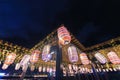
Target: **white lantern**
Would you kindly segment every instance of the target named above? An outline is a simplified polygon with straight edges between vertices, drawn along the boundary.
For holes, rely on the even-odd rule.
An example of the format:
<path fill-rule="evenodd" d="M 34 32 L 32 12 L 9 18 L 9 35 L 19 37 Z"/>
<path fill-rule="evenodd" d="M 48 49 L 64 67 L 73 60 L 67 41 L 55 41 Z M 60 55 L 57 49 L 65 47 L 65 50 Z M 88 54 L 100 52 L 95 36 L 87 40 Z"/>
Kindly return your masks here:
<path fill-rule="evenodd" d="M 48 66 L 47 68 L 47 72 L 49 72 L 50 71 L 50 67 Z"/>
<path fill-rule="evenodd" d="M 52 73 L 53 69 L 52 71 L 52 67 L 50 67 L 49 73 Z"/>
<path fill-rule="evenodd" d="M 106 68 L 106 72 L 109 72 L 108 68 L 107 70 Z"/>
<path fill-rule="evenodd" d="M 33 65 L 32 64 L 30 68 L 32 72 L 33 71 L 35 70 L 35 66 Z"/>
<path fill-rule="evenodd" d="M 24 56 L 20 62 L 21 67 L 22 66 L 28 64 L 28 63 L 30 59 L 30 55 L 24 55 Z"/>
<path fill-rule="evenodd" d="M 39 66 L 39 72 L 42 72 L 42 66 Z"/>
<path fill-rule="evenodd" d="M 69 64 L 68 65 L 69 70 L 72 70 L 72 66 L 73 65 Z"/>
<path fill-rule="evenodd" d="M 78 54 L 75 46 L 70 46 L 68 49 L 68 54 L 70 62 L 77 62 L 78 60 Z"/>
<path fill-rule="evenodd" d="M 26 64 L 22 66 L 22 71 L 25 72 L 26 72 L 26 71 L 28 67 L 28 65 Z"/>
<path fill-rule="evenodd" d="M 0 63 L 1 65 L 1 60 Z"/>
<path fill-rule="evenodd" d="M 101 53 L 98 52 L 94 55 L 98 61 L 103 64 L 104 64 L 108 61 L 107 60 Z"/>
<path fill-rule="evenodd" d="M 7 69 L 9 65 L 5 64 L 3 64 L 2 68 L 3 70 Z"/>
<path fill-rule="evenodd" d="M 17 63 L 15 67 L 15 70 L 19 70 L 20 68 L 20 63 Z"/>
<path fill-rule="evenodd" d="M 47 71 L 46 70 L 46 67 L 43 67 L 43 72 Z"/>
<path fill-rule="evenodd" d="M 42 60 L 47 61 L 49 61 L 51 59 L 52 55 L 50 55 L 50 50 L 51 46 L 49 45 L 45 45 L 43 49 L 42 56 Z"/>

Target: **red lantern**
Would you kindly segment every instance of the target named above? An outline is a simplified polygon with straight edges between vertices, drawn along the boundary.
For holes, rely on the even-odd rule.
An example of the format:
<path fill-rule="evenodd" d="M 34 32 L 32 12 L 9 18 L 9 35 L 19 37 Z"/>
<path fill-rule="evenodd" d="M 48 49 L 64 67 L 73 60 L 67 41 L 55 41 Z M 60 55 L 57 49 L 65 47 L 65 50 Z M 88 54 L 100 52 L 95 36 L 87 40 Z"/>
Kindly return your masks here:
<path fill-rule="evenodd" d="M 57 33 L 58 33 L 59 43 L 63 45 L 68 44 L 70 43 L 71 39 L 70 33 L 68 31 L 63 25 L 62 27 L 58 28 Z"/>
<path fill-rule="evenodd" d="M 120 64 L 120 60 L 116 53 L 112 51 L 107 54 L 107 55 L 110 61 L 114 64 Z"/>
<path fill-rule="evenodd" d="M 86 65 L 90 63 L 90 62 L 86 54 L 85 53 L 81 53 L 80 56 L 80 57 L 82 64 Z"/>
<path fill-rule="evenodd" d="M 35 50 L 31 55 L 30 60 L 31 63 L 36 63 L 38 61 L 40 52 L 39 50 Z"/>
<path fill-rule="evenodd" d="M 6 58 L 5 62 L 4 63 L 4 64 L 9 65 L 13 63 L 16 57 L 16 54 L 14 53 L 10 53 Z"/>

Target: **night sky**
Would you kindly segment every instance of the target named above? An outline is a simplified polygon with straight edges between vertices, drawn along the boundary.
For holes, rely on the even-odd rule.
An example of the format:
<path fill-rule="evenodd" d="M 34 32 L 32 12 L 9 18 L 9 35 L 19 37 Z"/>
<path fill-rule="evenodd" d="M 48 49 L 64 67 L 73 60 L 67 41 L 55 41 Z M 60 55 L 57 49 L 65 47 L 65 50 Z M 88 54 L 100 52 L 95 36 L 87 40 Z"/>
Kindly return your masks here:
<path fill-rule="evenodd" d="M 77 39 L 83 44 L 87 47 L 90 46 L 103 42 L 110 39 L 118 37 L 120 34 L 120 1 L 118 0 L 70 0 L 0 0 L 0 39 L 29 48 L 31 48 L 41 40 L 46 37 L 49 33 L 58 28 L 60 24 L 64 24 Z"/>

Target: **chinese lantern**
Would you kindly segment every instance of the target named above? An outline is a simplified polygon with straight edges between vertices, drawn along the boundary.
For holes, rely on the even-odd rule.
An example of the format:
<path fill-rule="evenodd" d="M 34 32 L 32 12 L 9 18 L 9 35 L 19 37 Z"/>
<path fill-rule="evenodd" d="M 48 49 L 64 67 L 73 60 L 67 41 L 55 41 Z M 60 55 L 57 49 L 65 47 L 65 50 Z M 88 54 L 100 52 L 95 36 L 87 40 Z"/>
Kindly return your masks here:
<path fill-rule="evenodd" d="M 2 68 L 3 70 L 7 69 L 9 65 L 3 64 Z"/>
<path fill-rule="evenodd" d="M 60 44 L 65 45 L 70 43 L 71 39 L 70 32 L 69 34 L 68 30 L 63 26 L 57 29 L 57 30 L 59 42 Z"/>
<path fill-rule="evenodd" d="M 86 54 L 85 53 L 81 53 L 80 56 L 80 57 L 82 64 L 86 65 L 90 63 L 90 62 Z"/>
<path fill-rule="evenodd" d="M 54 65 L 52 71 L 53 73 L 54 78 L 55 77 L 56 67 Z"/>
<path fill-rule="evenodd" d="M 45 45 L 42 52 L 42 60 L 47 61 L 49 61 L 51 59 L 50 50 L 51 46 L 49 45 Z"/>
<path fill-rule="evenodd" d="M 35 66 L 33 65 L 31 65 L 30 70 L 33 71 L 35 70 Z"/>
<path fill-rule="evenodd" d="M 21 67 L 22 66 L 28 64 L 28 63 L 30 59 L 30 55 L 24 55 L 24 56 L 20 62 Z"/>
<path fill-rule="evenodd" d="M 39 50 L 35 50 L 31 55 L 30 60 L 31 63 L 36 63 L 38 61 L 40 52 Z"/>
<path fill-rule="evenodd" d="M 98 52 L 94 55 L 98 61 L 103 64 L 104 64 L 108 61 L 107 60 L 101 53 Z"/>
<path fill-rule="evenodd" d="M 78 54 L 75 46 L 70 46 L 68 49 L 68 54 L 70 62 L 77 62 L 78 60 Z"/>
<path fill-rule="evenodd" d="M 17 63 L 15 67 L 15 70 L 19 70 L 20 66 L 20 63 Z"/>
<path fill-rule="evenodd" d="M 22 66 L 22 71 L 25 72 L 26 72 L 27 68 L 28 68 L 28 64 L 26 64 Z"/>
<path fill-rule="evenodd" d="M 56 67 L 54 65 L 53 70 L 53 72 L 56 72 Z"/>
<path fill-rule="evenodd" d="M 107 55 L 110 61 L 114 64 L 120 64 L 120 60 L 116 53 L 112 51 L 107 54 Z"/>
<path fill-rule="evenodd" d="M 50 73 L 52 73 L 53 69 L 52 71 L 52 67 L 50 67 L 49 72 Z"/>
<path fill-rule="evenodd" d="M 38 66 L 40 67 L 38 68 L 40 73 L 42 70 L 42 66 Z"/>
<path fill-rule="evenodd" d="M 10 53 L 6 58 L 4 64 L 9 65 L 13 63 L 16 57 L 16 54 L 14 53 Z"/>
<path fill-rule="evenodd" d="M 49 72 L 50 71 L 50 67 L 48 66 L 47 68 L 47 72 Z"/>
<path fill-rule="evenodd" d="M 78 71 L 78 66 L 77 65 L 73 65 L 73 70 L 75 71 L 75 75 Z"/>
<path fill-rule="evenodd" d="M 72 70 L 72 66 L 73 65 L 69 64 L 68 65 L 69 70 Z"/>
<path fill-rule="evenodd" d="M 43 72 L 47 71 L 46 70 L 46 67 L 43 67 Z"/>

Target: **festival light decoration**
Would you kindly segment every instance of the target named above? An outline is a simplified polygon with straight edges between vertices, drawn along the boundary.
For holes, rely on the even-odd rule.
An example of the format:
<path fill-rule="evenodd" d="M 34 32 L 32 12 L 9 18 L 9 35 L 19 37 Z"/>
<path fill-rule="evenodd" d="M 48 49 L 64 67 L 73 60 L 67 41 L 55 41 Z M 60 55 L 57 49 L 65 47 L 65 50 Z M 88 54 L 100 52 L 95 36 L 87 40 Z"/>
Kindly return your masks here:
<path fill-rule="evenodd" d="M 71 63 L 76 62 L 78 61 L 78 54 L 75 46 L 70 46 L 68 49 L 68 54 L 70 62 L 73 62 Z"/>
<path fill-rule="evenodd" d="M 59 42 L 60 44 L 65 45 L 70 43 L 71 39 L 70 33 L 68 32 L 67 28 L 66 28 L 63 26 L 62 26 L 57 29 L 57 30 Z"/>
<path fill-rule="evenodd" d="M 22 66 L 22 71 L 25 72 L 26 72 L 27 68 L 28 68 L 28 64 L 26 64 Z"/>
<path fill-rule="evenodd" d="M 38 70 L 40 71 L 38 72 L 42 72 L 42 66 L 39 66 Z"/>
<path fill-rule="evenodd" d="M 28 63 L 30 59 L 30 55 L 24 55 L 21 61 L 20 62 L 21 67 L 22 66 L 28 64 Z"/>
<path fill-rule="evenodd" d="M 31 65 L 30 70 L 33 71 L 35 70 L 35 66 L 33 65 Z"/>
<path fill-rule="evenodd" d="M 17 63 L 15 67 L 15 70 L 19 70 L 20 68 L 20 63 Z"/>
<path fill-rule="evenodd" d="M 81 53 L 80 56 L 80 57 L 82 64 L 87 65 L 90 63 L 90 62 L 86 54 L 85 53 Z"/>
<path fill-rule="evenodd" d="M 104 64 L 108 61 L 107 60 L 101 53 L 98 52 L 94 55 L 95 57 L 100 63 Z"/>
<path fill-rule="evenodd" d="M 31 63 L 33 64 L 37 62 L 39 58 L 40 51 L 38 50 L 34 50 L 31 55 L 30 60 Z"/>
<path fill-rule="evenodd" d="M 9 65 L 3 64 L 2 68 L 3 70 L 7 69 Z"/>
<path fill-rule="evenodd" d="M 43 70 L 43 72 L 46 72 L 46 67 L 44 65 Z"/>
<path fill-rule="evenodd" d="M 47 61 L 49 61 L 51 59 L 52 55 L 50 54 L 50 50 L 51 46 L 48 44 L 49 45 L 45 45 L 42 52 L 42 60 Z"/>
<path fill-rule="evenodd" d="M 15 53 L 12 53 L 8 54 L 8 55 L 5 60 L 4 64 L 9 65 L 13 63 L 16 57 L 16 54 Z"/>
<path fill-rule="evenodd" d="M 9 65 L 13 63 L 16 57 L 16 54 L 14 53 L 9 53 L 6 58 L 2 67 L 3 70 L 7 69 Z"/>
<path fill-rule="evenodd" d="M 47 72 L 49 72 L 50 71 L 50 67 L 48 65 L 47 67 Z"/>
<path fill-rule="evenodd" d="M 112 62 L 114 64 L 120 64 L 120 60 L 116 53 L 112 51 L 110 51 L 107 55 L 111 63 Z"/>

